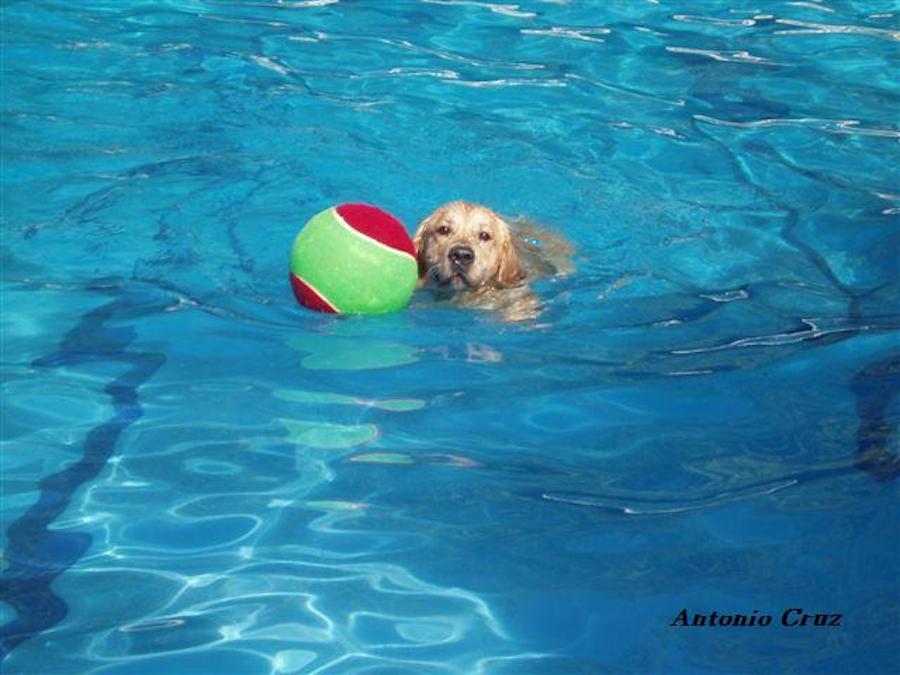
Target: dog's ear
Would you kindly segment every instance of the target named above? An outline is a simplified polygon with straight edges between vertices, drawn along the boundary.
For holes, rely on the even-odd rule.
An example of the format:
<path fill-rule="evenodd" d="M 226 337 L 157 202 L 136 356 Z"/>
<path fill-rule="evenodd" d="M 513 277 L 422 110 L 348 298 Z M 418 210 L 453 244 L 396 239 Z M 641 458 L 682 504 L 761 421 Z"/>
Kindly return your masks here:
<path fill-rule="evenodd" d="M 425 235 L 428 228 L 433 222 L 435 214 L 431 214 L 419 224 L 412 240 L 416 251 L 416 256 L 418 264 L 418 270 L 419 278 L 422 279 L 426 274 L 428 265 L 425 259 Z"/>
<path fill-rule="evenodd" d="M 520 284 L 527 276 L 523 268 L 518 254 L 510 238 L 506 237 L 501 245 L 498 275 L 498 280 L 503 287 L 512 287 Z"/>

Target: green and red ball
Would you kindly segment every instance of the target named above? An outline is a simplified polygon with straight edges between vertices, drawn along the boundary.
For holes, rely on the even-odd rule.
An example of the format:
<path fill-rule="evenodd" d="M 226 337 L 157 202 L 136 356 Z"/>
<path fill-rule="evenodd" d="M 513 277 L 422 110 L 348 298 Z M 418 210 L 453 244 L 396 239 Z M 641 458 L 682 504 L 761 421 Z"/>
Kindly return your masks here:
<path fill-rule="evenodd" d="M 323 312 L 353 314 L 378 314 L 401 310 L 408 304 L 418 278 L 418 266 L 415 247 L 402 223 L 384 210 L 365 204 L 342 204 L 321 212 L 309 220 L 296 237 L 290 255 L 290 280 L 295 297 L 302 306 Z"/>

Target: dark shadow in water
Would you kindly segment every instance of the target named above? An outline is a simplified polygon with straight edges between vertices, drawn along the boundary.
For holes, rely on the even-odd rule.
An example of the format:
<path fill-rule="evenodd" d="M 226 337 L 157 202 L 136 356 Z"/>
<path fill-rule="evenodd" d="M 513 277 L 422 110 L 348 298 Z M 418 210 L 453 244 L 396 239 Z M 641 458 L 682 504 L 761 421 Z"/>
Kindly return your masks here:
<path fill-rule="evenodd" d="M 858 435 L 858 449 L 857 466 L 879 480 L 886 481 L 897 479 L 900 475 L 900 457 L 889 449 L 889 443 L 896 430 L 896 421 L 891 421 L 888 417 L 888 409 L 892 399 L 900 393 L 900 354 L 879 362 L 869 364 L 852 379 L 851 388 L 857 400 L 857 409 L 860 420 Z"/>
<path fill-rule="evenodd" d="M 91 430 L 84 440 L 82 458 L 74 464 L 41 480 L 38 485 L 41 494 L 36 503 L 8 527 L 8 546 L 5 552 L 6 568 L 0 575 L 0 599 L 15 611 L 17 617 L 0 628 L 0 658 L 5 658 L 15 647 L 35 634 L 54 626 L 66 616 L 69 607 L 51 589 L 52 581 L 79 560 L 90 547 L 93 538 L 88 534 L 54 531 L 47 529 L 68 507 L 73 495 L 80 487 L 98 476 L 112 456 L 122 432 L 144 414 L 139 402 L 138 389 L 153 376 L 165 361 L 165 354 L 127 350 L 135 337 L 134 328 L 110 328 L 109 322 L 158 312 L 168 304 L 153 300 L 144 294 L 124 291 L 118 283 L 99 280 L 89 285 L 87 290 L 115 296 L 113 300 L 83 315 L 76 326 L 64 337 L 57 352 L 36 360 L 33 365 L 39 367 L 71 366 L 91 362 L 121 363 L 128 369 L 103 387 L 111 399 L 115 415 Z"/>

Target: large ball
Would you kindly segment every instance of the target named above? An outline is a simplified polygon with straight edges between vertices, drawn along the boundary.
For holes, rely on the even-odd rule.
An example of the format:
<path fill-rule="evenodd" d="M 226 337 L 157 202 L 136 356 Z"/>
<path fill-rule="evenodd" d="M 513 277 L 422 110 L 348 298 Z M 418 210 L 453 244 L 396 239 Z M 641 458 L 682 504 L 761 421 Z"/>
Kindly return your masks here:
<path fill-rule="evenodd" d="M 408 303 L 417 282 L 418 270 L 415 247 L 402 223 L 382 209 L 363 204 L 343 204 L 323 211 L 309 220 L 296 237 L 291 251 L 290 264 L 290 279 L 295 296 L 302 305 L 323 312 L 355 314 L 379 314 L 403 309 Z"/>

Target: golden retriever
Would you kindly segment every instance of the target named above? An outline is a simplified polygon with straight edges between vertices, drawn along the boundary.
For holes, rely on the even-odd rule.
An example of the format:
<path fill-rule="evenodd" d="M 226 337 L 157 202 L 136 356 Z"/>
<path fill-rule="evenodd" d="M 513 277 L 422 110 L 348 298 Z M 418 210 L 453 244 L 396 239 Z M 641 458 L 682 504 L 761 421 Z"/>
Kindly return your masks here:
<path fill-rule="evenodd" d="M 506 321 L 521 321 L 536 318 L 542 309 L 538 299 L 525 283 L 526 279 L 542 276 L 568 274 L 571 270 L 571 247 L 562 237 L 545 232 L 532 223 L 521 219 L 509 221 L 485 206 L 459 200 L 440 206 L 419 224 L 413 240 L 416 248 L 419 267 L 419 286 L 434 284 L 441 295 L 451 293 L 454 300 L 474 308 L 499 310 Z"/>

